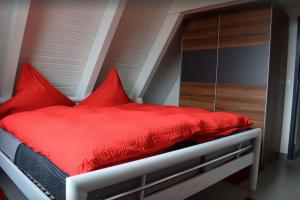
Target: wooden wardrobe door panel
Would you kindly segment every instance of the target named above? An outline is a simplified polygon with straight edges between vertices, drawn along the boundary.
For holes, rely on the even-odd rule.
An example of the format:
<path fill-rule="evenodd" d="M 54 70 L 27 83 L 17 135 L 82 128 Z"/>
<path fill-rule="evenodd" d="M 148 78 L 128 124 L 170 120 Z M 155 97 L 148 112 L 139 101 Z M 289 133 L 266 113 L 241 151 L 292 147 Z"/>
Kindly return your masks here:
<path fill-rule="evenodd" d="M 218 79 L 218 83 L 226 83 L 238 85 L 248 85 L 263 86 L 267 86 L 268 80 L 269 51 L 269 45 L 256 45 L 254 46 L 247 46 L 231 48 L 220 48 L 219 51 Z"/>
<path fill-rule="evenodd" d="M 218 41 L 219 14 L 216 14 L 201 16 L 197 16 L 188 20 L 184 22 L 183 39 L 183 51 L 191 51 L 200 50 L 213 49 L 217 49 Z"/>
<path fill-rule="evenodd" d="M 223 111 L 232 112 L 244 115 L 251 119 L 254 123 L 253 127 L 257 127 L 264 128 L 265 120 L 265 112 L 267 89 L 268 80 L 270 37 L 271 11 L 270 7 L 259 7 L 261 8 L 241 9 L 237 11 L 222 12 L 220 20 L 219 62 L 217 76 L 217 80 L 216 111 Z"/>
<path fill-rule="evenodd" d="M 254 123 L 254 127 L 264 128 L 265 118 L 265 110 L 267 90 L 268 74 L 269 45 L 256 45 L 254 46 L 249 46 L 229 48 L 221 48 L 219 51 L 219 56 L 218 77 L 216 101 L 216 111 L 221 111 L 232 112 L 244 115 L 251 119 Z"/>
<path fill-rule="evenodd" d="M 192 107 L 203 108 L 212 111 L 214 111 L 215 91 L 215 84 L 213 83 L 204 83 L 198 82 L 200 83 L 194 82 L 181 82 L 180 97 L 180 106 L 185 107 Z"/>
<path fill-rule="evenodd" d="M 246 116 L 253 121 L 253 127 L 258 128 L 264 128 L 266 94 L 266 87 L 262 86 L 248 86 L 228 84 L 218 84 L 217 92 L 216 107 L 216 111 L 231 112 L 239 114 Z"/>
<path fill-rule="evenodd" d="M 262 7 L 257 4 L 253 4 L 249 7 L 234 7 L 208 14 L 200 16 L 201 15 L 191 17 L 186 21 L 183 36 L 183 51 L 181 85 L 180 96 L 180 105 L 205 108 L 210 110 L 232 112 L 244 115 L 251 119 L 254 123 L 253 127 L 259 127 L 263 129 L 262 163 L 266 164 L 276 158 L 279 153 L 284 98 L 286 63 L 286 59 L 288 31 L 288 16 L 274 6 L 264 4 Z"/>
<path fill-rule="evenodd" d="M 270 41 L 270 33 L 271 11 L 271 6 L 265 7 L 248 9 L 244 9 L 237 11 L 223 12 L 221 15 L 220 30 L 221 28 L 220 35 L 220 48 L 229 47 L 235 47 L 253 45 L 268 44 Z"/>
<path fill-rule="evenodd" d="M 204 108 L 209 110 L 214 111 L 215 93 L 216 71 L 216 65 L 217 49 L 209 49 L 211 50 L 192 51 L 188 51 L 183 53 L 182 62 L 181 83 L 180 92 L 180 106 L 189 107 L 195 107 Z"/>
<path fill-rule="evenodd" d="M 183 41 L 182 69 L 181 76 L 180 99 L 180 106 L 189 107 L 196 107 L 203 108 L 214 111 L 215 105 L 215 87 L 216 77 L 217 55 L 218 34 L 219 18 L 218 14 L 194 17 L 184 22 Z"/>

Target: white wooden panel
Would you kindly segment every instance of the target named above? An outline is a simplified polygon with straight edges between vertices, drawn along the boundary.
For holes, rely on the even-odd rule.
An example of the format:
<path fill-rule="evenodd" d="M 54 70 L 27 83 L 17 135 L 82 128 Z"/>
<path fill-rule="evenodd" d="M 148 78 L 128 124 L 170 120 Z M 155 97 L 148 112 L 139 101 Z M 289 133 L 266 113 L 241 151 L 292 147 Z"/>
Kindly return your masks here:
<path fill-rule="evenodd" d="M 16 0 L 11 2 L 12 3 L 11 18 L 9 23 L 9 27 L 7 28 L 8 34 L 6 38 L 5 53 L 3 60 L 4 64 L 3 65 L 3 69 L 1 81 L 0 86 L 2 87 L 1 96 L 5 98 L 11 97 L 13 90 L 15 79 L 21 48 L 21 46 L 24 34 L 27 19 L 31 0 Z"/>
<path fill-rule="evenodd" d="M 32 0 L 31 6 L 21 52 L 20 65 L 27 62 L 31 64 L 52 83 L 65 94 L 71 97 L 75 95 L 82 74 L 99 27 L 108 0 L 93 0 L 89 1 L 71 0 L 67 0 L 63 1 L 55 0 L 48 1 Z"/>
<path fill-rule="evenodd" d="M 98 77 L 100 71 L 114 35 L 116 31 L 126 5 L 127 1 L 125 0 L 109 0 L 105 9 L 100 26 L 98 28 L 97 33 L 88 57 L 79 85 L 77 89 L 76 96 L 83 98 L 92 92 Z"/>
<path fill-rule="evenodd" d="M 5 58 L 6 55 L 7 43 L 9 35 L 10 26 L 12 21 L 13 8 L 13 4 L 12 1 L 6 0 L 1 0 L 0 3 L 0 80 L 2 80 L 3 79 Z M 2 87 L 0 87 L 0 94 L 2 94 Z"/>
<path fill-rule="evenodd" d="M 171 4 L 172 0 L 161 1 L 157 0 L 151 1 L 129 0 L 126 7 L 109 50 L 100 74 L 97 85 L 101 82 L 111 67 L 115 66 L 118 70 L 125 88 L 129 94 L 149 52 L 157 36 L 166 16 L 168 10 Z"/>

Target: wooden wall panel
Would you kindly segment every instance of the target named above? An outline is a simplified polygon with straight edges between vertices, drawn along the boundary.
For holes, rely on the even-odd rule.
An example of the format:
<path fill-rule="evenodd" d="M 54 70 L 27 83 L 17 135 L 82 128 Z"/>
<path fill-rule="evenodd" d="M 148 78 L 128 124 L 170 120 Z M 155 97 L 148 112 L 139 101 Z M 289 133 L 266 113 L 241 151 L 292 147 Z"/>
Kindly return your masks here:
<path fill-rule="evenodd" d="M 253 127 L 257 127 L 262 128 L 264 127 L 265 109 L 266 93 L 266 87 L 258 86 L 246 86 L 227 84 L 218 84 L 217 87 L 216 110 L 217 111 L 231 112 L 236 113 L 247 116 L 248 118 L 252 120 L 254 124 Z"/>
<path fill-rule="evenodd" d="M 180 95 L 180 106 L 187 107 L 194 107 L 207 109 L 211 111 L 214 111 L 215 90 L 215 84 L 213 83 L 209 83 L 189 82 L 181 82 Z"/>
<path fill-rule="evenodd" d="M 186 51 L 190 51 L 208 49 L 216 49 L 218 44 L 218 34 L 219 18 L 218 13 L 217 15 L 207 16 L 203 16 L 191 19 L 185 22 L 184 26 L 183 39 L 183 50 Z"/>
<path fill-rule="evenodd" d="M 220 28 L 220 48 L 231 47 L 236 47 L 249 45 L 253 45 L 268 44 L 270 41 L 270 35 L 271 13 L 271 7 L 270 6 L 266 7 L 258 8 L 243 10 L 238 11 L 221 13 Z"/>

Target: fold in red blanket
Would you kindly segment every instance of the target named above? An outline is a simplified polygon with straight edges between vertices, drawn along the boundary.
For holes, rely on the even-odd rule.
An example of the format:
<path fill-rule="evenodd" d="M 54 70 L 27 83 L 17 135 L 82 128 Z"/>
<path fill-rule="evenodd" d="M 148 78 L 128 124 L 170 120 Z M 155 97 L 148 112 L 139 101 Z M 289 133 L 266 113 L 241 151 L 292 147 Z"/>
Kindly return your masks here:
<path fill-rule="evenodd" d="M 55 106 L 34 111 L 25 112 L 11 115 L 3 119 L 0 123 L 0 127 L 14 134 L 17 138 L 37 152 L 45 156 L 55 164 L 59 168 L 70 175 L 74 175 L 102 168 L 152 155 L 156 153 L 161 153 L 180 141 L 193 140 L 201 140 L 204 138 L 210 138 L 214 135 L 222 136 L 227 135 L 235 131 L 251 127 L 251 121 L 242 116 L 234 114 L 218 112 L 209 112 L 205 110 L 190 108 L 180 108 L 168 106 L 146 105 L 131 103 L 113 107 L 99 108 L 89 108 Z"/>

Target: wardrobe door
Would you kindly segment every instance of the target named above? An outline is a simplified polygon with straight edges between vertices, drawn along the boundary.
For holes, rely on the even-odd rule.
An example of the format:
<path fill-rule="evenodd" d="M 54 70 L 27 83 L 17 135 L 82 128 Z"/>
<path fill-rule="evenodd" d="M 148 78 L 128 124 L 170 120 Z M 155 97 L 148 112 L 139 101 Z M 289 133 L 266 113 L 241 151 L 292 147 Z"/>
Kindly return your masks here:
<path fill-rule="evenodd" d="M 214 111 L 215 107 L 215 90 L 216 76 L 217 54 L 218 36 L 219 18 L 219 14 L 213 14 L 206 16 L 196 16 L 184 22 L 183 38 L 182 43 L 183 48 L 181 80 L 180 97 L 180 106 L 195 107 L 203 108 Z"/>
<path fill-rule="evenodd" d="M 244 115 L 251 119 L 254 123 L 254 127 L 264 128 L 265 118 L 265 110 L 268 80 L 270 37 L 270 30 L 271 12 L 270 7 L 264 7 L 262 8 L 255 8 L 244 10 L 234 11 L 221 13 L 220 23 L 219 62 L 217 73 L 217 84 L 216 107 L 216 111 L 223 111 L 232 112 Z"/>

